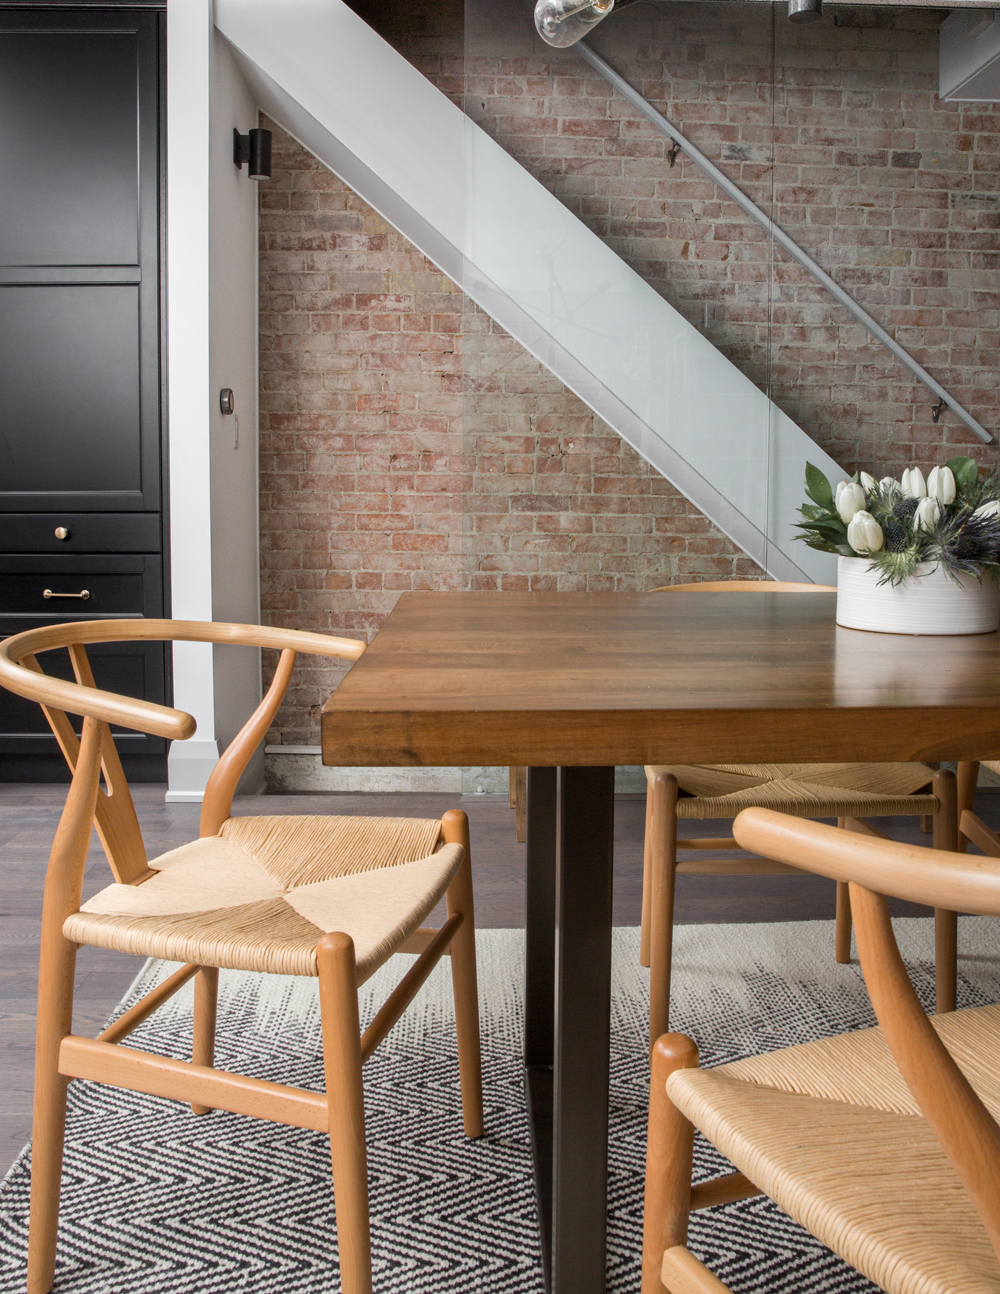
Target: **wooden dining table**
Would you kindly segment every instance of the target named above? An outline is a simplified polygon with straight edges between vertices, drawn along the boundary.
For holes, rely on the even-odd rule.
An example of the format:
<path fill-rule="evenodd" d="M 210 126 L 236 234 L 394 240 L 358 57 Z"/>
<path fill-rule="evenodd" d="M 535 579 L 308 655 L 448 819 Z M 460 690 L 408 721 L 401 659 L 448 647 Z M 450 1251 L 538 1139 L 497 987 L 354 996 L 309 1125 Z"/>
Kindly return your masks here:
<path fill-rule="evenodd" d="M 605 1288 L 614 766 L 677 763 L 940 761 L 1000 757 L 1000 635 L 913 637 L 861 632 L 835 626 L 835 594 L 479 593 L 404 593 L 373 642 L 326 704 L 322 721 L 323 762 L 343 766 L 528 766 L 524 1061 L 545 1280 L 551 1294 L 602 1294 Z"/>

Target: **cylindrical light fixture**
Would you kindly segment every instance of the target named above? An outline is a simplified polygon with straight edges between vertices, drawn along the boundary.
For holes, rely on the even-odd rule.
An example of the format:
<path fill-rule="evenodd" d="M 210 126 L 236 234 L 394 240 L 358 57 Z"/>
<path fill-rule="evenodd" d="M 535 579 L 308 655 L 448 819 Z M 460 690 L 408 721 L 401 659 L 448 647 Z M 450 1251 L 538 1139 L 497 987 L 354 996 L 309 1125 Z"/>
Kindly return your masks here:
<path fill-rule="evenodd" d="M 269 130 L 256 128 L 249 131 L 250 143 L 250 150 L 248 172 L 249 178 L 257 180 L 270 179 L 272 174 L 272 134 Z"/>
<path fill-rule="evenodd" d="M 822 0 L 788 0 L 788 19 L 794 23 L 801 24 L 811 23 L 822 17 Z"/>
<path fill-rule="evenodd" d="M 255 180 L 270 179 L 272 174 L 272 134 L 269 130 L 257 128 L 251 129 L 246 135 L 242 135 L 234 127 L 234 164 L 241 169 L 244 163 L 248 163 L 248 177 Z"/>

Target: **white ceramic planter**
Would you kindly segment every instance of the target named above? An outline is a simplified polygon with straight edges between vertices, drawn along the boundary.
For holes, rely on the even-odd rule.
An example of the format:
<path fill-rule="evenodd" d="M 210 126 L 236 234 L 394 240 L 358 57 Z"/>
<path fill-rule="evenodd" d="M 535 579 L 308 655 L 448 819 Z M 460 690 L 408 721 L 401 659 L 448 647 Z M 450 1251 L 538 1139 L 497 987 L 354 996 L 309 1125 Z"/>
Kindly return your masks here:
<path fill-rule="evenodd" d="M 868 558 L 838 558 L 838 574 L 836 622 L 843 627 L 883 633 L 923 635 L 962 635 L 994 632 L 1000 625 L 1000 585 L 987 574 L 980 583 L 972 576 L 963 576 L 959 585 L 937 564 L 921 563 L 916 574 L 894 587 L 888 584 L 877 585 L 882 573 L 871 569 Z"/>

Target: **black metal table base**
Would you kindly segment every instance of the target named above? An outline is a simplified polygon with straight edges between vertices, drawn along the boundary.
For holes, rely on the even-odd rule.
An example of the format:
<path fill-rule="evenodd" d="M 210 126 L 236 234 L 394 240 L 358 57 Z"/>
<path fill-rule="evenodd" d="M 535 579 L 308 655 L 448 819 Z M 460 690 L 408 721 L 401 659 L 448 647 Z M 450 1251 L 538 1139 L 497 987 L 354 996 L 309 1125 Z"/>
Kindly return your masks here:
<path fill-rule="evenodd" d="M 528 770 L 525 1054 L 526 1090 L 531 1127 L 545 1282 L 550 1294 L 604 1294 L 605 1285 L 613 812 L 614 768 L 532 768 Z"/>

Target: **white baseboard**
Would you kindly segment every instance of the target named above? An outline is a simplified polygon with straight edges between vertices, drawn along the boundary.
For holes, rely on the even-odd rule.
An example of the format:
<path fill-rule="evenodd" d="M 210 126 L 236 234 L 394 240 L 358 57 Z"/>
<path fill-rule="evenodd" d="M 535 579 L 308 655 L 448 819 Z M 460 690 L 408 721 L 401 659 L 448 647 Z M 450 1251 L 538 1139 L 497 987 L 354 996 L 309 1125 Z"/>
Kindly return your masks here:
<path fill-rule="evenodd" d="M 508 792 L 508 771 L 506 767 L 327 767 L 320 762 L 321 747 L 269 745 L 264 750 L 268 790 L 280 793 L 310 792 L 345 793 L 437 793 L 481 797 L 506 796 Z M 615 786 L 618 793 L 645 793 L 645 779 L 642 767 L 624 767 L 616 770 Z"/>

